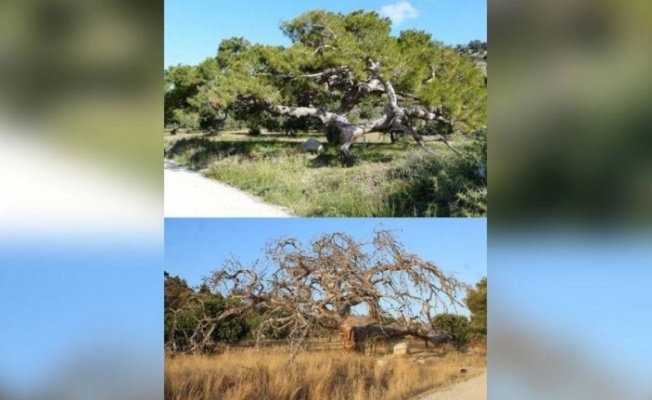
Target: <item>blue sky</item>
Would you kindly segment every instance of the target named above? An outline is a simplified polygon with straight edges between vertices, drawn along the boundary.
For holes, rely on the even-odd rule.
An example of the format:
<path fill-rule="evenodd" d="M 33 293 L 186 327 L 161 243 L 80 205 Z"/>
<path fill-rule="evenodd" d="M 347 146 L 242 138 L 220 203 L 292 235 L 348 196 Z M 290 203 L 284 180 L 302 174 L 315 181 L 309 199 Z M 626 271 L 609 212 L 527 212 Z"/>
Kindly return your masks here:
<path fill-rule="evenodd" d="M 119 362 L 126 357 L 131 360 L 126 366 L 148 363 L 148 370 L 137 370 L 142 381 L 160 380 L 162 375 L 162 307 L 162 249 L 145 246 L 135 251 L 124 245 L 90 249 L 90 246 L 76 247 L 72 244 L 31 243 L 29 248 L 13 245 L 9 247 L 0 245 L 0 292 L 3 299 L 0 303 L 0 386 L 25 394 L 39 389 L 66 374 L 78 374 L 84 371 L 71 371 L 76 362 L 95 365 L 100 354 L 104 360 L 98 371 L 105 367 L 107 356 Z"/>
<path fill-rule="evenodd" d="M 280 22 L 290 20 L 309 10 L 320 9 L 345 13 L 361 9 L 378 12 L 393 19 L 393 35 L 405 29 L 420 29 L 431 33 L 435 39 L 448 44 L 466 43 L 473 39 L 487 40 L 487 0 L 375 0 L 329 1 L 305 0 L 299 1 L 281 0 L 277 1 L 257 0 L 225 1 L 199 0 L 195 1 L 175 0 L 165 0 L 164 38 L 164 67 L 179 64 L 196 64 L 208 57 L 215 56 L 217 48 L 221 40 L 235 36 L 241 36 L 254 43 L 281 45 L 290 45 L 289 40 L 283 36 L 279 28 Z"/>
<path fill-rule="evenodd" d="M 237 256 L 244 264 L 260 257 L 265 244 L 271 240 L 287 235 L 298 238 L 305 243 L 324 233 L 345 232 L 359 239 L 368 240 L 372 238 L 374 228 L 400 229 L 397 234 L 407 251 L 415 253 L 469 284 L 474 284 L 487 274 L 486 252 L 486 219 L 333 219 L 165 219 L 165 270 L 173 275 L 178 275 L 187 280 L 190 285 L 200 285 L 202 277 L 219 268 L 226 257 Z"/>
<path fill-rule="evenodd" d="M 652 352 L 652 250 L 650 235 L 579 235 L 559 233 L 552 235 L 502 235 L 492 231 L 489 238 L 489 256 L 490 268 L 489 301 L 492 306 L 489 312 L 489 331 L 494 332 L 490 322 L 499 316 L 522 329 L 537 332 L 537 336 L 550 339 L 544 346 L 556 347 L 560 340 L 568 343 L 585 357 L 584 363 L 600 367 L 617 382 L 621 381 L 631 387 L 651 391 L 652 364 L 649 359 Z"/>

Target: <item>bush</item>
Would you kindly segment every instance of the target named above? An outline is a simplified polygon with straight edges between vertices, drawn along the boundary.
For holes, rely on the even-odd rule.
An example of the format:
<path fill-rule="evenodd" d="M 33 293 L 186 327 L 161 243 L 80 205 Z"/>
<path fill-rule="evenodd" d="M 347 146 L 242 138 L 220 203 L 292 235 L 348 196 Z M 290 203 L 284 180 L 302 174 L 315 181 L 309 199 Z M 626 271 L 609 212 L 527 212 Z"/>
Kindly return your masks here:
<path fill-rule="evenodd" d="M 248 135 L 253 136 L 257 136 L 261 135 L 261 130 L 259 126 L 250 126 L 248 131 Z"/>
<path fill-rule="evenodd" d="M 475 337 L 480 338 L 486 338 L 487 332 L 487 278 L 485 277 L 480 280 L 476 285 L 475 289 L 470 290 L 465 300 L 464 300 L 467 307 L 471 312 L 471 329 Z"/>
<path fill-rule="evenodd" d="M 444 313 L 435 316 L 432 321 L 432 325 L 446 332 L 451 334 L 455 337 L 454 344 L 459 347 L 465 345 L 468 341 L 470 337 L 470 326 L 469 319 L 462 315 Z"/>
<path fill-rule="evenodd" d="M 249 334 L 249 327 L 244 320 L 233 317 L 220 322 L 214 326 L 202 322 L 221 314 L 227 307 L 232 307 L 235 300 L 226 299 L 218 294 L 212 294 L 207 287 L 202 287 L 198 291 L 188 286 L 186 281 L 177 276 L 171 277 L 166 272 L 164 290 L 164 339 L 165 347 L 176 352 L 185 352 L 191 350 L 195 346 L 201 343 L 206 343 L 206 347 L 199 348 L 204 352 L 212 352 L 216 343 L 234 343 L 240 341 Z"/>
<path fill-rule="evenodd" d="M 219 118 L 215 115 L 208 113 L 210 114 L 205 114 L 200 117 L 199 122 L 199 129 L 212 135 L 217 133 L 224 128 L 224 119 Z"/>
<path fill-rule="evenodd" d="M 308 132 L 311 130 L 322 131 L 324 128 L 320 121 L 306 117 L 299 117 L 298 118 L 292 117 L 284 119 L 277 130 L 282 130 L 286 134 L 293 136 L 300 132 Z"/>
<path fill-rule="evenodd" d="M 486 217 L 487 209 L 486 161 L 486 139 L 479 139 L 461 149 L 462 156 L 452 155 L 444 158 L 416 153 L 407 158 L 403 164 L 390 172 L 390 179 L 397 179 L 400 183 L 389 199 L 397 214 L 419 216 L 474 217 Z"/>
<path fill-rule="evenodd" d="M 199 129 L 200 123 L 200 116 L 197 112 L 192 112 L 181 109 L 177 109 L 173 111 L 173 124 L 175 127 L 190 130 L 195 130 Z"/>

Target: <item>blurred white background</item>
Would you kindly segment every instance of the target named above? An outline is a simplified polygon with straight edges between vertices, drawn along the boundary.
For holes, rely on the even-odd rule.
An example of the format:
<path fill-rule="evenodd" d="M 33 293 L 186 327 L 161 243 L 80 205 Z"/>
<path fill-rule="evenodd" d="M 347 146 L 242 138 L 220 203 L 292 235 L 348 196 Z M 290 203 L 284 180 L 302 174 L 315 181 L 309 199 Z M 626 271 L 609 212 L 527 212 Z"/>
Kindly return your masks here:
<path fill-rule="evenodd" d="M 0 399 L 161 399 L 162 395 L 162 220 L 162 2 L 55 0 L 24 2 L 10 0 L 0 3 L 0 249 L 0 355 Z M 643 399 L 652 397 L 646 354 L 650 354 L 650 279 L 649 220 L 652 213 L 652 166 L 650 162 L 652 80 L 651 9 L 650 1 L 551 0 L 544 2 L 489 1 L 490 166 L 489 257 L 490 322 L 489 399 Z"/>

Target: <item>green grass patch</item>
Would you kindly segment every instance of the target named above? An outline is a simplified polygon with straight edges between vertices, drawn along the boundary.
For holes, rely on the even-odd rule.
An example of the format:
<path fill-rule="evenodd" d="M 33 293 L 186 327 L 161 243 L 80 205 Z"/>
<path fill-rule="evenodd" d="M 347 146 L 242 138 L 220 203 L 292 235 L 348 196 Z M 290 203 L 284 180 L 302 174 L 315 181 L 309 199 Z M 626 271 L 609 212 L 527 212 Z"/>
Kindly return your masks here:
<path fill-rule="evenodd" d="M 457 137 L 455 145 L 466 155 L 459 157 L 442 144 L 430 145 L 438 152 L 434 157 L 418 149 L 412 142 L 406 140 L 392 145 L 388 139 L 379 135 L 369 135 L 364 143 L 357 144 L 351 149 L 361 160 L 352 167 L 342 167 L 337 147 L 326 144 L 324 138 L 316 133 L 312 135 L 325 144 L 326 151 L 319 155 L 303 154 L 299 145 L 306 137 L 290 137 L 279 134 L 265 134 L 253 137 L 237 132 L 208 137 L 200 135 L 187 135 L 172 139 L 166 137 L 166 157 L 171 158 L 195 170 L 202 170 L 206 176 L 222 181 L 258 196 L 271 203 L 287 207 L 297 216 L 395 217 L 424 216 L 486 216 L 486 179 L 477 175 L 478 166 L 486 165 L 486 146 L 479 148 L 477 142 Z"/>

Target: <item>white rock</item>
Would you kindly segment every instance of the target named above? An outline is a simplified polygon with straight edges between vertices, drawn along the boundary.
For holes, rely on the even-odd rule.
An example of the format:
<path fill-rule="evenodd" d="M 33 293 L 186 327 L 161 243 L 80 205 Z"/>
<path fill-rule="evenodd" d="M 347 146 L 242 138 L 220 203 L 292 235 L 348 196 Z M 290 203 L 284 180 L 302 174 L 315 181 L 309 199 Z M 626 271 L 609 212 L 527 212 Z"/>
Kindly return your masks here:
<path fill-rule="evenodd" d="M 323 145 L 317 140 L 314 138 L 308 138 L 307 140 L 302 143 L 301 147 L 304 152 L 319 153 L 323 151 L 324 149 Z"/>
<path fill-rule="evenodd" d="M 410 350 L 408 344 L 404 342 L 396 344 L 393 348 L 393 354 L 396 355 L 405 355 L 410 354 Z"/>

